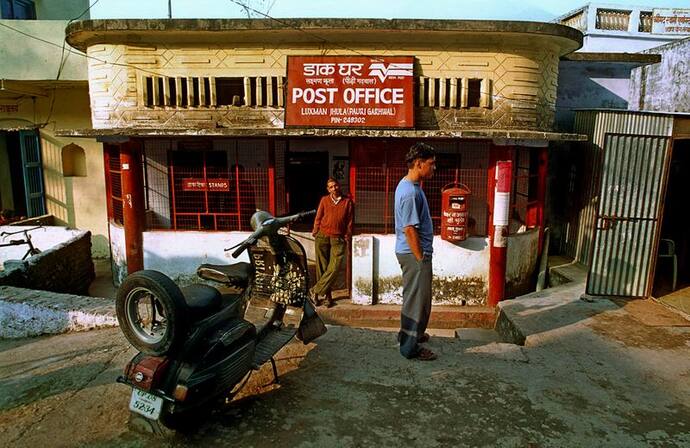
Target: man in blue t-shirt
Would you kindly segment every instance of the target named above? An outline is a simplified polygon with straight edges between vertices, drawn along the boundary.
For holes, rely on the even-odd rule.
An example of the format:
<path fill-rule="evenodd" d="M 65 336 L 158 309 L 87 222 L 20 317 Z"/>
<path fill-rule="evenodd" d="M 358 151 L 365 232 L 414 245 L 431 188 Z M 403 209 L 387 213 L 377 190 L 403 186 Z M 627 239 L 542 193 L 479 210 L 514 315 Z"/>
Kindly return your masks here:
<path fill-rule="evenodd" d="M 418 182 L 432 177 L 435 169 L 435 149 L 425 143 L 416 143 L 410 149 L 405 158 L 408 168 L 408 173 L 398 184 L 395 194 L 395 223 L 396 241 L 395 252 L 402 270 L 403 296 L 403 304 L 401 312 L 401 328 L 398 336 L 401 354 L 407 358 L 415 358 L 421 360 L 432 360 L 437 358 L 432 351 L 418 344 L 428 341 L 429 335 L 425 333 L 431 312 L 432 256 L 433 250 L 433 226 L 426 197 Z"/>

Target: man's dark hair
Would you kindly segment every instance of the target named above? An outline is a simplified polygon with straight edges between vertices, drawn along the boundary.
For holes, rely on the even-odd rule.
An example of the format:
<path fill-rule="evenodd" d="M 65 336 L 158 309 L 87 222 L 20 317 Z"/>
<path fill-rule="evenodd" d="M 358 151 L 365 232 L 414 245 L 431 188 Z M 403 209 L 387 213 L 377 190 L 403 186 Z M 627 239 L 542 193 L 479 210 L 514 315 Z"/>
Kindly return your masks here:
<path fill-rule="evenodd" d="M 405 161 L 409 169 L 410 168 L 414 167 L 414 163 L 417 159 L 426 160 L 436 156 L 436 152 L 434 148 L 426 143 L 418 142 L 411 146 L 405 158 Z"/>

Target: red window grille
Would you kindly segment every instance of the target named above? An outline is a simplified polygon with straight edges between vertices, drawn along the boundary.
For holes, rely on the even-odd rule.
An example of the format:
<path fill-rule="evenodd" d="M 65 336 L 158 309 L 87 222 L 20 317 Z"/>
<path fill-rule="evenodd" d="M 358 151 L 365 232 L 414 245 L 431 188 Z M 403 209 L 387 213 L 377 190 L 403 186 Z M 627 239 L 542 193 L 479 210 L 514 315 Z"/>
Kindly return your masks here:
<path fill-rule="evenodd" d="M 104 160 L 106 168 L 106 189 L 108 204 L 108 217 L 110 221 L 120 225 L 124 224 L 123 211 L 122 187 L 120 158 L 120 150 L 119 146 L 106 144 L 104 147 Z"/>
<path fill-rule="evenodd" d="M 538 169 L 539 159 L 537 150 L 528 148 L 517 147 L 516 149 L 513 179 L 512 218 L 522 224 L 528 225 L 528 227 L 535 227 L 537 223 L 531 223 L 528 217 L 528 212 L 529 208 L 536 205 L 538 201 L 537 195 L 539 174 Z"/>
<path fill-rule="evenodd" d="M 228 139 L 219 141 L 206 140 L 172 141 L 165 140 L 147 141 L 145 147 L 145 175 L 147 206 L 147 229 L 203 230 L 250 231 L 250 216 L 258 209 L 269 210 L 268 151 L 268 145 L 266 140 L 236 140 Z M 222 187 L 209 188 L 208 181 L 220 180 L 228 182 Z M 190 186 L 190 182 L 195 183 L 197 187 Z"/>
<path fill-rule="evenodd" d="M 352 147 L 352 163 L 355 168 L 355 232 L 360 233 L 381 233 L 386 234 L 394 232 L 394 195 L 398 182 L 407 172 L 404 157 L 408 149 L 415 142 L 402 140 L 394 141 L 354 141 Z M 429 203 L 435 234 L 440 234 L 441 200 L 441 189 L 447 184 L 457 180 L 468 185 L 472 192 L 470 203 L 470 235 L 486 235 L 487 205 L 486 193 L 489 143 L 480 142 L 428 141 L 437 151 L 437 168 L 433 178 L 422 183 L 422 187 Z"/>

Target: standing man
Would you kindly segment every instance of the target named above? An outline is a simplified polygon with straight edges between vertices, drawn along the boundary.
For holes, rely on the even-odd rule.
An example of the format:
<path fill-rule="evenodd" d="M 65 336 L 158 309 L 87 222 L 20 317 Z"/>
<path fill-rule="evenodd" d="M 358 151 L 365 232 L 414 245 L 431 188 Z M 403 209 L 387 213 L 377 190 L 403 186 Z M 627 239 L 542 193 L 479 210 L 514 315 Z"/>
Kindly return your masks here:
<path fill-rule="evenodd" d="M 401 314 L 401 328 L 398 336 L 401 354 L 405 357 L 427 361 L 436 359 L 435 353 L 419 344 L 428 341 L 429 335 L 425 333 L 431 312 L 433 232 L 433 227 L 427 199 L 419 184 L 421 180 L 429 179 L 433 176 L 435 168 L 435 149 L 423 143 L 416 143 L 410 149 L 405 158 L 408 168 L 408 173 L 398 184 L 395 194 L 395 210 L 396 256 L 402 269 L 403 299 Z"/>
<path fill-rule="evenodd" d="M 315 238 L 317 282 L 311 289 L 312 296 L 316 299 L 317 305 L 321 304 L 318 296 L 325 296 L 325 304 L 328 308 L 334 305 L 331 288 L 344 259 L 347 242 L 351 239 L 354 214 L 354 206 L 352 200 L 342 193 L 338 181 L 331 177 L 327 181 L 327 187 L 328 195 L 321 198 L 315 219 L 312 234 Z"/>

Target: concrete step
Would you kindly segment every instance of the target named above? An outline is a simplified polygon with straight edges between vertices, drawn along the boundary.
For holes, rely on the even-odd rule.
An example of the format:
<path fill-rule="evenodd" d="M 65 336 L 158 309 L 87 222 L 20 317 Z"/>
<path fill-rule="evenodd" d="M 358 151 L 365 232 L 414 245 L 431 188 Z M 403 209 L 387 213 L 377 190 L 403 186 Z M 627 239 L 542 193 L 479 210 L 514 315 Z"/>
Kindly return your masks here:
<path fill-rule="evenodd" d="M 328 324 L 358 327 L 386 327 L 395 328 L 400 326 L 401 305 L 356 305 L 339 301 L 337 305 L 331 308 L 319 307 L 317 311 L 324 322 Z M 446 329 L 453 330 L 459 328 L 476 328 L 493 329 L 496 317 L 496 311 L 493 307 L 455 306 L 441 305 L 432 307 L 432 312 L 429 324 L 429 329 Z"/>

